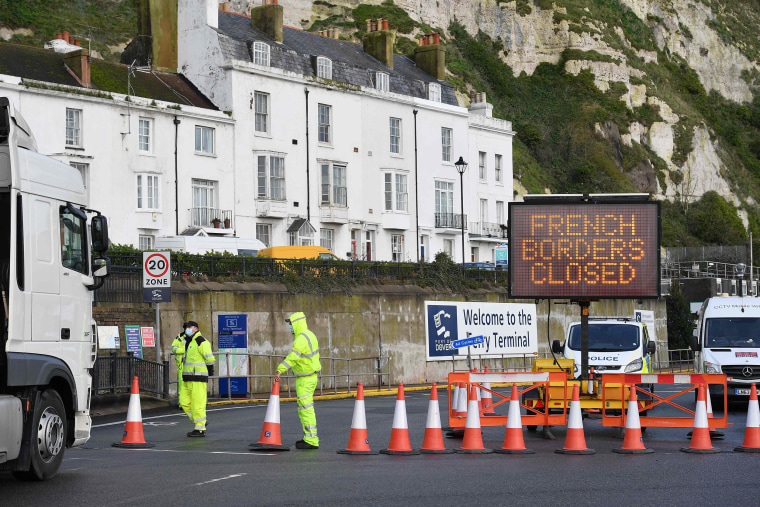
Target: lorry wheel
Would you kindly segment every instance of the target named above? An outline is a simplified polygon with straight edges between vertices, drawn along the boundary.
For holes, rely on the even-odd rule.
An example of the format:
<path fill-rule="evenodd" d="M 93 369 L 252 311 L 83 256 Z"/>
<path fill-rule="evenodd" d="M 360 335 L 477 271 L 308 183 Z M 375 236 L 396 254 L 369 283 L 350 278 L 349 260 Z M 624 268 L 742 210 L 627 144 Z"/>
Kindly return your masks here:
<path fill-rule="evenodd" d="M 65 437 L 67 433 L 65 409 L 59 394 L 55 390 L 49 389 L 44 391 L 40 397 L 40 401 L 34 412 L 34 425 L 32 429 L 30 446 L 31 454 L 30 470 L 14 472 L 14 476 L 22 480 L 31 480 L 42 481 L 53 477 L 57 472 L 62 462 L 65 448 Z"/>

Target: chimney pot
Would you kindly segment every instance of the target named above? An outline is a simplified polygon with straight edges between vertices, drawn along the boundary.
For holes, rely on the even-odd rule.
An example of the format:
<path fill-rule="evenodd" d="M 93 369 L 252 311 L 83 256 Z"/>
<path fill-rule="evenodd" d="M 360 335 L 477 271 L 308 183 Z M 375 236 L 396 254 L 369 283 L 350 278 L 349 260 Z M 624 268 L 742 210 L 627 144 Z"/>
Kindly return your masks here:
<path fill-rule="evenodd" d="M 69 33 L 68 31 L 64 31 L 63 34 L 63 40 L 65 40 L 68 44 L 69 42 Z"/>
<path fill-rule="evenodd" d="M 62 40 L 63 36 L 62 37 L 62 33 L 57 33 L 56 35 L 56 39 L 61 40 Z"/>
<path fill-rule="evenodd" d="M 388 20 L 383 20 L 383 30 L 389 30 L 389 27 Z"/>
<path fill-rule="evenodd" d="M 434 44 L 439 45 L 437 44 L 440 44 L 439 32 L 438 34 L 437 32 L 433 34 L 434 38 Z"/>
<path fill-rule="evenodd" d="M 77 46 L 81 46 L 80 40 L 78 39 L 76 39 L 74 43 Z"/>

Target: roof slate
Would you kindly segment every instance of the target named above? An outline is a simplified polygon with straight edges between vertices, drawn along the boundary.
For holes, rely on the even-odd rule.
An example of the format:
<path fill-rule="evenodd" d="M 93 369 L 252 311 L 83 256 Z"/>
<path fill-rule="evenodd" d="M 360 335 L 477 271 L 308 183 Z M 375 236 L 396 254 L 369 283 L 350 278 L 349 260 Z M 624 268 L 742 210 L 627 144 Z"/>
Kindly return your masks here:
<path fill-rule="evenodd" d="M 64 62 L 64 54 L 36 47 L 2 43 L 0 47 L 0 73 L 53 84 L 82 87 L 67 69 Z M 159 72 L 138 72 L 130 80 L 133 89 L 132 94 L 140 97 L 184 105 L 190 105 L 207 109 L 218 109 L 183 75 Z M 115 93 L 127 94 L 127 80 L 128 66 L 109 62 L 91 57 L 91 73 L 92 89 Z"/>
<path fill-rule="evenodd" d="M 394 55 L 394 69 L 392 70 L 375 58 L 364 52 L 361 45 L 325 37 L 312 33 L 283 26 L 283 43 L 278 43 L 269 38 L 262 32 L 251 26 L 251 19 L 237 14 L 220 11 L 218 32 L 222 50 L 225 58 L 251 62 L 253 41 L 266 42 L 270 47 L 270 66 L 310 76 L 316 76 L 316 57 L 320 56 L 332 59 L 332 73 L 333 80 L 365 87 L 373 87 L 372 74 L 377 71 L 389 73 L 389 87 L 391 92 L 419 98 L 427 98 L 427 83 L 437 83 L 441 85 L 443 104 L 458 105 L 453 86 L 447 82 L 438 80 L 416 67 L 413 61 L 401 55 Z M 247 55 L 239 48 L 242 42 L 246 43 Z"/>

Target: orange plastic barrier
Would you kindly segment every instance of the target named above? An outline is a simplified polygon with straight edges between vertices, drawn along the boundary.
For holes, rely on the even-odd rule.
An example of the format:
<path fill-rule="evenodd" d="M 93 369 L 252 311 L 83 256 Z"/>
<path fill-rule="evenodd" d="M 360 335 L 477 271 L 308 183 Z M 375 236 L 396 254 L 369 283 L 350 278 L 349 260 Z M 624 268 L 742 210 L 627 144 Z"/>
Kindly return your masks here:
<path fill-rule="evenodd" d="M 555 385 L 563 385 L 567 393 L 567 376 L 565 372 L 531 372 L 501 373 L 493 372 L 485 373 L 463 372 L 455 372 L 448 375 L 449 403 L 449 426 L 453 429 L 465 429 L 466 418 L 453 416 L 451 411 L 452 387 L 461 382 L 466 384 L 467 389 L 474 385 L 491 394 L 496 402 L 491 407 L 497 409 L 501 405 L 510 401 L 510 395 L 503 395 L 489 388 L 483 387 L 483 383 L 493 384 L 498 383 L 512 384 L 512 387 L 518 389 L 518 396 L 537 389 L 540 385 L 545 387 L 542 406 L 533 408 L 520 402 L 520 406 L 525 408 L 527 413 L 521 416 L 521 423 L 525 426 L 536 426 L 567 425 L 567 409 L 563 408 L 561 413 L 550 414 L 548 407 L 549 382 Z M 481 417 L 480 422 L 481 426 L 507 426 L 508 415 L 490 415 L 486 417 L 482 417 L 487 408 L 479 410 Z"/>
<path fill-rule="evenodd" d="M 728 424 L 727 417 L 727 379 L 725 374 L 646 374 L 624 373 L 606 373 L 602 375 L 602 393 L 603 407 L 607 406 L 606 400 L 620 400 L 622 392 L 629 388 L 634 387 L 638 392 L 653 398 L 645 401 L 644 405 L 640 412 L 649 411 L 660 405 L 669 405 L 684 413 L 683 416 L 660 417 L 645 415 L 639 415 L 641 427 L 672 427 L 693 428 L 695 412 L 684 407 L 674 400 L 684 394 L 695 390 L 702 386 L 707 389 L 709 385 L 718 385 L 723 386 L 724 399 L 723 418 L 708 418 L 709 428 L 726 428 Z M 626 425 L 626 413 L 611 415 L 611 411 L 602 409 L 603 426 L 622 427 Z M 667 397 L 658 395 L 656 390 L 652 392 L 638 386 L 642 384 L 670 384 L 676 386 L 679 390 L 674 393 L 668 393 Z M 640 393 L 639 403 L 643 400 Z"/>

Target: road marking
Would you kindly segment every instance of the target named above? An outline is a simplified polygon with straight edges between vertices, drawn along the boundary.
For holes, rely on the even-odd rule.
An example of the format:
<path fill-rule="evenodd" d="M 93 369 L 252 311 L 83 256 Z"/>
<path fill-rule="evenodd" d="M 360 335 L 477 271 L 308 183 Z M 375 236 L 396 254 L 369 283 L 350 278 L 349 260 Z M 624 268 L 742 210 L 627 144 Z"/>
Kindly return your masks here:
<path fill-rule="evenodd" d="M 241 477 L 247 475 L 246 473 L 243 473 L 239 474 L 235 474 L 220 478 L 214 479 L 207 481 L 194 484 L 197 486 L 208 484 L 225 480 Z"/>
<path fill-rule="evenodd" d="M 205 412 L 211 412 L 227 410 L 233 410 L 266 407 L 266 405 L 251 405 L 249 406 L 244 406 L 232 407 L 213 409 L 209 409 Z M 180 412 L 180 413 L 155 416 L 143 418 L 143 420 L 162 419 L 160 418 L 175 417 L 179 416 L 184 417 L 188 417 L 184 412 Z M 125 424 L 126 420 L 123 420 L 110 423 L 106 423 L 92 426 L 93 429 L 96 428 Z"/>
<path fill-rule="evenodd" d="M 198 453 L 213 454 L 236 455 L 259 456 L 276 456 L 278 453 L 244 452 L 218 451 L 187 451 L 183 450 L 163 449 L 126 449 L 133 451 L 156 452 L 181 453 Z M 110 450 L 110 448 L 106 448 L 106 450 Z M 123 451 L 124 449 L 119 450 Z"/>

